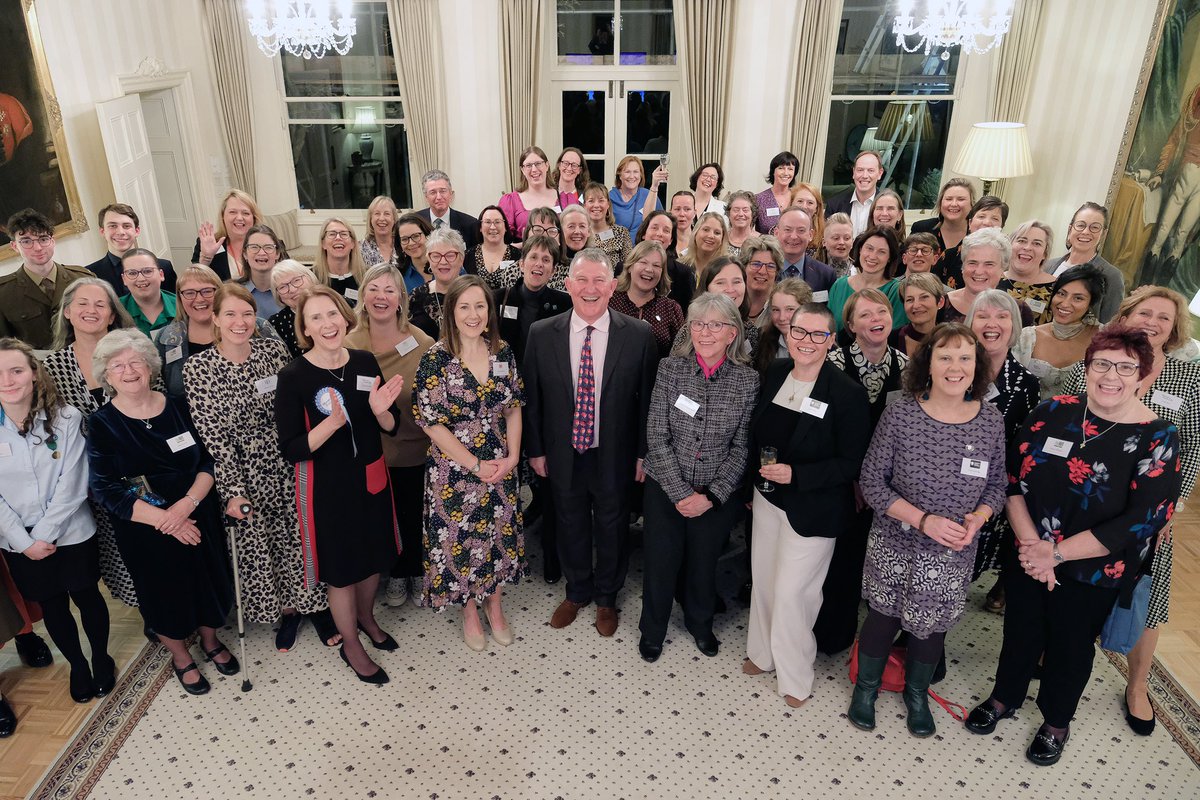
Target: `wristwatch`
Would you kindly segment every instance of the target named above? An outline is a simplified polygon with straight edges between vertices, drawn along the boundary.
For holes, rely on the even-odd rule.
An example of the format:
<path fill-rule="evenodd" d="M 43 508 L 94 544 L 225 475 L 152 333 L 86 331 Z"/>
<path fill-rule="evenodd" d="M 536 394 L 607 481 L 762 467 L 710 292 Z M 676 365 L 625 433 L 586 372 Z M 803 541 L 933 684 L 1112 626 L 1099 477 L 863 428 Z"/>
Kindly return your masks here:
<path fill-rule="evenodd" d="M 481 460 L 477 459 L 474 465 L 471 467 L 470 472 L 475 475 L 479 473 L 481 466 Z"/>
<path fill-rule="evenodd" d="M 1053 558 L 1056 564 L 1064 563 L 1066 559 L 1064 557 L 1059 550 L 1056 542 L 1052 548 L 1052 552 Z"/>

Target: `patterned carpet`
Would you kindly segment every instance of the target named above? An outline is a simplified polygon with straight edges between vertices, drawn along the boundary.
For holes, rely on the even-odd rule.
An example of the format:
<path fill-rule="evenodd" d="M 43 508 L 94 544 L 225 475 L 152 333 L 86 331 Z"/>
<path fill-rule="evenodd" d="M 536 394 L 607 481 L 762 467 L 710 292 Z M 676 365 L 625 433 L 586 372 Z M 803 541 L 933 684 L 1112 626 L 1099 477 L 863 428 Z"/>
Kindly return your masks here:
<path fill-rule="evenodd" d="M 36 790 L 34 798 L 439 798 L 816 798 L 880 796 L 890 798 L 1200 798 L 1200 712 L 1169 676 L 1157 669 L 1152 684 L 1161 724 L 1150 738 L 1135 737 L 1123 723 L 1121 660 L 1099 657 L 1063 759 L 1055 768 L 1034 768 L 1023 752 L 1040 721 L 1032 702 L 989 737 L 974 736 L 936 707 L 937 736 L 923 741 L 907 735 L 900 696 L 886 692 L 878 702 L 879 726 L 873 734 L 855 730 L 844 717 L 850 691 L 843 658 L 820 659 L 816 694 L 803 709 L 790 710 L 776 694 L 772 677 L 742 675 L 747 611 L 735 603 L 717 621 L 722 653 L 710 660 L 697 652 L 677 610 L 662 658 L 651 666 L 636 655 L 641 560 L 635 552 L 617 636 L 602 640 L 592 627 L 589 607 L 569 629 L 553 630 L 546 622 L 563 593 L 535 578 L 513 587 L 505 605 L 518 642 L 475 655 L 462 643 L 459 615 L 409 607 L 380 610 L 380 623 L 402 643 L 399 652 L 379 655 L 393 682 L 381 688 L 364 685 L 304 627 L 298 647 L 287 655 L 275 652 L 268 626 L 252 626 L 247 643 L 254 668 L 254 689 L 243 694 L 240 677 L 225 678 L 206 667 L 214 691 L 198 699 L 184 693 L 168 669 L 165 649 L 146 648 Z M 949 637 L 950 669 L 938 692 L 969 708 L 988 691 L 999 648 L 1001 618 L 974 610 Z M 723 560 L 722 586 L 732 594 L 738 555 Z M 978 609 L 985 587 L 975 586 L 972 606 Z M 222 638 L 235 650 L 236 635 L 227 630 Z"/>

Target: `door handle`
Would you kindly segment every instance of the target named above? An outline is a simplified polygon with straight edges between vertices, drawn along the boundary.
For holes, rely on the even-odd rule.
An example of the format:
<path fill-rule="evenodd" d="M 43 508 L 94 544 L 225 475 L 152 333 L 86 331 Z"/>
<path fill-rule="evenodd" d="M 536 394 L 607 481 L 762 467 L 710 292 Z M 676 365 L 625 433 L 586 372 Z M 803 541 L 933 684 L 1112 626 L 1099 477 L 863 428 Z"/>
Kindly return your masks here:
<path fill-rule="evenodd" d="M 607 98 L 612 100 L 613 96 L 613 85 L 614 81 L 610 80 L 607 87 Z"/>
<path fill-rule="evenodd" d="M 625 99 L 625 88 L 624 86 L 625 80 L 619 81 L 619 86 L 618 95 L 619 99 Z"/>

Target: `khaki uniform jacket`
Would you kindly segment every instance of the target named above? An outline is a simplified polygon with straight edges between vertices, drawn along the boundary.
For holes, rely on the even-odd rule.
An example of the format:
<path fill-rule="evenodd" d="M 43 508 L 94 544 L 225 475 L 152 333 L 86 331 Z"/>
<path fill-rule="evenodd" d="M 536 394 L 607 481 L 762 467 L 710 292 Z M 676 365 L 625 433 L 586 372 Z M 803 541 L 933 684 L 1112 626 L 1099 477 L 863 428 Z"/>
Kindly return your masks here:
<path fill-rule="evenodd" d="M 61 304 L 63 295 L 70 284 L 80 277 L 96 277 L 84 267 L 56 264 L 57 269 L 53 299 L 47 297 L 22 266 L 13 273 L 0 277 L 0 337 L 12 336 L 23 340 L 35 349 L 48 349 L 51 345 L 53 319 Z"/>

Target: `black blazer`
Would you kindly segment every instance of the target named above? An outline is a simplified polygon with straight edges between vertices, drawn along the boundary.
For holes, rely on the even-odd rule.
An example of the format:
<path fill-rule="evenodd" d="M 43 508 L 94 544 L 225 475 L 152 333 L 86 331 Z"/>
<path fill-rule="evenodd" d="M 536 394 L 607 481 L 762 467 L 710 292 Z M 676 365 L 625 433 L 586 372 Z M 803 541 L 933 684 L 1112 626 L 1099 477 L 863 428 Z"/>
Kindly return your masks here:
<path fill-rule="evenodd" d="M 777 446 L 778 463 L 792 466 L 792 482 L 788 485 L 777 485 L 775 491 L 763 497 L 785 511 L 792 529 L 805 537 L 836 537 L 846 530 L 855 512 L 853 487 L 869 444 L 871 432 L 871 415 L 866 390 L 829 361 L 822 366 L 810 397 L 828 404 L 824 418 L 802 413 L 790 440 Z M 762 391 L 751 419 L 751 464 L 747 475 L 758 481 L 759 458 L 758 447 L 764 437 L 762 417 L 793 367 L 791 359 L 778 359 L 767 371 L 762 383 Z"/>
<path fill-rule="evenodd" d="M 106 253 L 102 258 L 86 266 L 87 269 L 110 284 L 120 298 L 129 293 L 123 281 L 121 261 L 110 253 Z M 163 271 L 164 279 L 161 290 L 176 294 L 176 274 L 171 261 L 159 258 L 158 265 Z"/>
<path fill-rule="evenodd" d="M 222 245 L 222 249 L 214 255 L 212 262 L 208 266 L 218 275 L 222 282 L 229 281 L 231 275 L 228 261 L 229 255 Z M 201 251 L 199 238 L 197 238 L 192 256 L 192 264 L 199 264 Z"/>
<path fill-rule="evenodd" d="M 451 208 L 449 212 L 449 226 L 461 234 L 465 242 L 468 254 L 476 245 L 480 244 L 479 220 L 475 217 Z M 432 225 L 432 216 L 431 211 L 428 207 L 416 212 Z"/>
<path fill-rule="evenodd" d="M 802 263 L 803 280 L 814 292 L 827 291 L 837 279 L 837 274 L 832 268 L 807 253 Z M 784 279 L 782 270 L 778 276 L 780 280 Z"/>
<path fill-rule="evenodd" d="M 646 455 L 646 422 L 657 365 L 657 345 L 648 323 L 611 311 L 611 319 L 602 377 L 599 413 L 598 448 L 599 468 L 604 481 L 620 491 L 634 479 L 635 462 Z M 571 440 L 575 403 L 574 377 L 571 371 L 569 343 L 571 312 L 534 323 L 531 328 L 522 365 L 526 396 L 523 418 L 525 450 L 529 457 L 547 457 L 547 469 L 555 482 L 563 482 L 568 489 L 572 481 L 574 451 Z"/>
<path fill-rule="evenodd" d="M 852 186 L 832 196 L 826 201 L 824 215 L 827 218 L 836 213 L 844 213 L 849 214 L 851 209 L 851 202 L 855 188 L 852 184 Z"/>
<path fill-rule="evenodd" d="M 570 297 L 567 293 L 545 286 L 537 296 L 538 306 L 533 314 L 526 308 L 525 301 L 529 293 L 522 280 L 510 287 L 494 292 L 501 338 L 512 347 L 518 364 L 522 362 L 526 347 L 527 333 L 532 323 L 546 319 L 571 310 L 572 306 Z M 505 316 L 505 308 L 516 308 L 517 317 Z"/>

